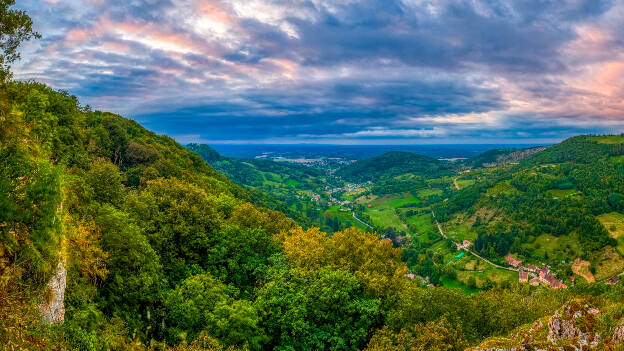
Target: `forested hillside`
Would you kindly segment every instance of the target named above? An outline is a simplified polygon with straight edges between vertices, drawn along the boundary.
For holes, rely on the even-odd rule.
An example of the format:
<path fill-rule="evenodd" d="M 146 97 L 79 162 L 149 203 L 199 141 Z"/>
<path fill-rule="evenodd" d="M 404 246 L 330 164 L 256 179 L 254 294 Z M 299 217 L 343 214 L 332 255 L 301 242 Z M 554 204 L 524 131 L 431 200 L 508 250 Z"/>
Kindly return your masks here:
<path fill-rule="evenodd" d="M 416 175 L 425 176 L 438 175 L 448 169 L 448 165 L 443 162 L 430 157 L 407 152 L 394 151 L 378 156 L 358 161 L 352 164 L 339 169 L 336 174 L 348 180 L 358 182 L 379 180 L 382 178 L 390 178 L 408 173 Z"/>
<path fill-rule="evenodd" d="M 218 171 L 225 175 L 235 183 L 245 188 L 252 202 L 271 209 L 283 212 L 289 217 L 296 220 L 298 224 L 307 227 L 314 225 L 319 226 L 324 223 L 315 211 L 311 211 L 314 204 L 306 203 L 297 198 L 297 191 L 313 191 L 319 189 L 326 184 L 323 172 L 315 168 L 286 163 L 280 163 L 267 160 L 253 159 L 240 159 L 224 157 L 211 147 L 204 144 L 188 144 L 187 148 L 196 153 Z"/>
<path fill-rule="evenodd" d="M 211 147 L 204 144 L 190 144 L 185 147 L 199 155 L 213 167 L 237 184 L 245 188 L 251 199 L 255 203 L 271 209 L 281 211 L 304 227 L 316 226 L 332 232 L 345 228 L 345 225 L 331 225 L 337 223 L 331 215 L 321 212 L 319 205 L 322 196 L 323 202 L 331 201 L 326 192 L 328 188 L 340 187 L 344 183 L 331 176 L 325 169 L 286 162 L 279 162 L 262 159 L 241 159 L 224 157 Z"/>
<path fill-rule="evenodd" d="M 561 270 L 567 277 L 572 274 L 572 262 L 577 258 L 589 261 L 603 279 L 624 269 L 621 256 L 624 252 L 620 242 L 619 223 L 610 219 L 619 217 L 624 208 L 624 164 L 621 159 L 624 154 L 623 138 L 619 136 L 578 136 L 548 148 L 520 161 L 516 166 L 498 169 L 490 176 L 451 196 L 448 201 L 436 205 L 436 212 L 441 220 L 461 223 L 478 233 L 474 246 L 481 254 L 492 259 L 501 258 L 509 253 L 514 253 L 533 263 L 547 263 Z"/>
<path fill-rule="evenodd" d="M 500 149 L 494 149 L 483 153 L 466 161 L 467 164 L 473 167 L 493 167 L 509 163 L 517 162 L 534 154 L 544 150 L 548 147 L 541 146 L 537 147 L 520 149 L 516 148 Z"/>
<path fill-rule="evenodd" d="M 453 328 L 458 337 L 444 341 L 456 347 L 515 325 L 475 324 L 468 319 L 459 329 L 459 319 L 439 319 L 455 310 L 454 305 L 410 303 L 422 299 L 464 299 L 465 308 L 481 309 L 486 304 L 500 304 L 500 298 L 461 297 L 449 290 L 427 290 L 404 278 L 405 270 L 400 250 L 373 235 L 351 230 L 328 237 L 317 230 L 304 231 L 280 213 L 257 208 L 245 201 L 245 193 L 213 170 L 196 155 L 165 136 L 158 136 L 121 117 L 81 107 L 73 96 L 53 91 L 38 83 L 10 83 L 4 86 L 1 126 L 2 241 L 1 329 L 0 342 L 13 348 L 31 348 L 110 349 L 172 346 L 217 349 L 227 347 L 258 349 L 363 349 L 373 335 L 381 340 L 401 331 L 418 334 L 421 327 L 444 336 L 446 329 Z M 64 310 L 52 310 L 52 315 L 39 315 L 46 305 L 56 301 L 63 295 Z M 48 286 L 50 279 L 65 274 L 66 288 Z M 507 294 L 510 305 L 515 299 L 519 292 Z M 536 316 L 547 310 L 535 309 Z M 43 319 L 63 324 L 39 322 Z"/>
<path fill-rule="evenodd" d="M 620 247 L 624 228 L 617 220 L 624 205 L 623 136 L 579 136 L 527 158 L 518 165 L 458 174 L 436 159 L 405 153 L 392 153 L 344 168 L 344 176 L 362 181 L 381 178 L 383 187 L 348 192 L 361 211 L 394 225 L 410 218 L 411 242 L 404 251 L 395 241 L 351 227 L 328 234 L 315 227 L 305 228 L 283 213 L 258 205 L 257 194 L 230 181 L 196 154 L 165 135 L 156 135 L 129 119 L 81 105 L 76 97 L 35 82 L 10 81 L 10 69 L 20 42 L 34 36 L 27 14 L 8 10 L 13 1 L 0 1 L 1 74 L 0 79 L 0 348 L 8 350 L 231 350 L 433 350 L 570 349 L 621 350 L 624 346 L 624 285 L 579 282 L 568 289 L 554 290 L 507 281 L 472 291 L 436 286 L 439 282 L 412 274 L 408 265 L 430 274 L 458 275 L 440 253 L 454 248 L 452 239 L 442 235 L 442 226 L 463 225 L 477 234 L 476 251 L 495 260 L 508 252 L 563 268 L 559 254 L 587 256 L 593 262 L 602 262 L 605 247 Z M 284 178 L 274 178 L 282 165 L 249 163 L 269 184 L 278 185 Z M 544 235 L 574 238 L 552 251 L 532 245 Z M 228 165 L 229 160 L 208 149 L 197 148 L 205 158 Z M 397 196 L 378 196 L 397 189 L 392 183 L 395 176 L 403 179 Z M 431 248 L 434 219 L 444 221 Z M 283 166 L 306 177 L 308 170 Z M 416 185 L 412 195 L 401 187 Z M 248 172 L 240 168 L 241 178 Z"/>

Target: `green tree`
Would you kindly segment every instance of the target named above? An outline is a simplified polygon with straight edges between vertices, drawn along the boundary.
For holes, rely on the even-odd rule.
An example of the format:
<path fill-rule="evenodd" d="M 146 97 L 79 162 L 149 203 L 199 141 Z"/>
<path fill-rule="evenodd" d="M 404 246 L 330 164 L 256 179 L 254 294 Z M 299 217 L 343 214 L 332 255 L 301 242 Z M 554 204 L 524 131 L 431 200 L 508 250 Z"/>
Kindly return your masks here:
<path fill-rule="evenodd" d="M 0 0 L 0 47 L 2 51 L 0 58 L 0 81 L 5 82 L 11 78 L 10 68 L 12 64 L 20 58 L 20 54 L 17 48 L 25 41 L 27 41 L 34 37 L 38 38 L 41 36 L 32 29 L 32 21 L 25 11 L 12 9 L 10 8 L 15 4 L 15 0 Z"/>
<path fill-rule="evenodd" d="M 102 232 L 102 246 L 110 256 L 107 262 L 109 274 L 101 289 L 101 294 L 105 302 L 104 307 L 123 318 L 131 331 L 146 332 L 149 325 L 157 325 L 156 312 L 160 298 L 159 294 L 164 284 L 164 278 L 158 256 L 152 248 L 138 226 L 124 213 L 109 205 L 104 205 L 100 210 L 96 219 L 96 223 Z"/>
<path fill-rule="evenodd" d="M 107 203 L 115 205 L 119 205 L 123 197 L 123 193 L 124 189 L 122 183 L 122 174 L 116 166 L 107 160 L 99 159 L 92 162 L 89 170 L 86 175 L 86 179 L 90 187 L 93 189 L 96 201 L 100 203 Z"/>
<path fill-rule="evenodd" d="M 341 270 L 330 270 L 322 269 L 309 276 L 303 275 L 295 270 L 286 269 L 273 272 L 271 280 L 264 285 L 259 292 L 255 305 L 262 314 L 262 324 L 271 340 L 270 347 L 277 350 L 308 349 L 354 350 L 364 346 L 373 328 L 381 319 L 380 300 L 366 296 L 361 284 L 351 273 Z"/>
<path fill-rule="evenodd" d="M 221 255 L 222 243 L 226 238 L 218 232 L 222 225 L 221 216 L 217 210 L 217 200 L 201 188 L 174 178 L 168 179 L 159 178 L 148 182 L 146 188 L 139 193 L 129 197 L 126 205 L 127 209 L 143 230 L 151 245 L 161 258 L 161 262 L 168 276 L 175 282 L 184 278 L 185 265 L 197 264 L 204 268 L 213 266 Z"/>
<path fill-rule="evenodd" d="M 263 338 L 259 325 L 259 319 L 256 311 L 249 301 L 241 300 L 235 300 L 228 292 L 227 286 L 209 274 L 198 274 L 185 279 L 181 284 L 168 294 L 165 300 L 165 304 L 167 311 L 167 324 L 171 326 L 169 330 L 170 340 L 175 341 L 180 338 L 189 341 L 195 339 L 202 330 L 217 338 L 223 343 L 228 345 L 247 346 L 253 349 L 258 349 Z"/>

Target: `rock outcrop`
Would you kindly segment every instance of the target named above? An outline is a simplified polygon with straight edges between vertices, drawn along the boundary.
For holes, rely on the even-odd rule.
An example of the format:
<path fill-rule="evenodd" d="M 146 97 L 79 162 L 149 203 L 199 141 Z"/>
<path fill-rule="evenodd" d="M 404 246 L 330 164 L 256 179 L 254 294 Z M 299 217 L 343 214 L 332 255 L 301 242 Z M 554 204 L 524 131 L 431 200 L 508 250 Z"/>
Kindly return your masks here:
<path fill-rule="evenodd" d="M 623 321 L 620 325 L 615 328 L 613 333 L 611 337 L 611 342 L 615 344 L 623 343 L 624 341 L 624 323 Z"/>
<path fill-rule="evenodd" d="M 549 317 L 542 318 L 529 326 L 520 327 L 507 338 L 491 338 L 486 340 L 478 347 L 471 349 L 473 351 L 514 351 L 537 350 L 582 350 L 599 349 L 602 339 L 599 333 L 595 331 L 596 317 L 601 311 L 591 307 L 584 300 L 574 300 L 569 302 Z M 620 342 L 624 340 L 624 323 L 614 330 L 611 342 Z"/>
<path fill-rule="evenodd" d="M 62 323 L 64 320 L 65 307 L 64 306 L 64 296 L 66 285 L 67 272 L 62 262 L 59 262 L 56 273 L 51 279 L 48 284 L 49 289 L 44 297 L 42 302 L 39 306 L 39 308 L 42 320 L 51 324 L 58 323 Z"/>
<path fill-rule="evenodd" d="M 583 346 L 596 347 L 600 341 L 600 335 L 593 331 L 594 320 L 594 316 L 600 313 L 597 309 L 591 308 L 586 304 L 579 305 L 579 302 L 574 301 L 567 304 L 561 309 L 557 311 L 550 319 L 548 325 L 549 330 L 548 341 L 554 345 L 561 344 L 577 344 L 582 347 Z"/>

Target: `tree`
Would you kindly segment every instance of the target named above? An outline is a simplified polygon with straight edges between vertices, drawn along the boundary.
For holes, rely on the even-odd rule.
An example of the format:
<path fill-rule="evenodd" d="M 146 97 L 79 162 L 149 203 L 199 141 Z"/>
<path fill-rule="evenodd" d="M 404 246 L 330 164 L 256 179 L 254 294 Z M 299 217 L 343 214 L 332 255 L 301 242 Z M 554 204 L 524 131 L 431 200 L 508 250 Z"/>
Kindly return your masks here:
<path fill-rule="evenodd" d="M 210 195 L 202 189 L 196 186 L 174 178 L 168 179 L 159 178 L 148 182 L 144 190 L 127 198 L 126 205 L 127 210 L 143 230 L 151 245 L 160 257 L 164 269 L 168 276 L 174 283 L 185 278 L 186 265 L 196 264 L 206 269 L 214 265 L 222 255 L 223 241 L 229 239 L 217 232 L 222 226 L 222 219 L 220 214 L 217 210 L 217 201 L 214 195 Z"/>
<path fill-rule="evenodd" d="M 205 268 L 210 271 L 225 282 L 231 284 L 240 289 L 242 297 L 248 297 L 252 294 L 257 282 L 264 274 L 268 268 L 269 262 L 269 257 L 279 251 L 277 245 L 271 236 L 262 229 L 241 229 L 237 227 L 231 226 L 226 228 L 222 233 L 224 239 L 214 251 L 218 253 L 211 266 Z"/>
<path fill-rule="evenodd" d="M 109 274 L 101 289 L 105 309 L 115 313 L 124 319 L 131 330 L 136 331 L 146 330 L 151 318 L 152 325 L 156 325 L 159 321 L 152 317 L 158 305 L 160 291 L 165 283 L 158 255 L 154 251 L 138 226 L 131 220 L 127 214 L 109 205 L 104 205 L 99 211 L 95 221 L 102 232 L 102 247 L 110 255 L 107 263 Z"/>
<path fill-rule="evenodd" d="M 165 304 L 167 311 L 167 321 L 170 326 L 169 330 L 170 340 L 175 341 L 179 336 L 188 341 L 193 340 L 203 331 L 215 337 L 227 345 L 247 346 L 253 349 L 259 349 L 263 336 L 258 326 L 259 320 L 256 310 L 247 300 L 235 300 L 229 295 L 227 286 L 209 274 L 198 274 L 185 279 L 181 284 L 168 294 L 165 300 Z"/>
<path fill-rule="evenodd" d="M 107 160 L 99 159 L 92 162 L 91 166 L 86 176 L 86 180 L 94 192 L 95 200 L 101 203 L 107 203 L 115 205 L 119 205 L 123 196 L 122 174 L 116 166 Z"/>
<path fill-rule="evenodd" d="M 419 323 L 414 326 L 402 329 L 397 333 L 386 327 L 376 332 L 371 339 L 365 351 L 384 351 L 388 350 L 407 351 L 458 351 L 463 350 L 466 346 L 460 323 L 451 324 L 443 317 L 438 322 Z"/>
<path fill-rule="evenodd" d="M 20 54 L 17 50 L 22 43 L 29 40 L 34 37 L 39 38 L 41 36 L 32 29 L 32 21 L 25 11 L 10 9 L 15 3 L 15 0 L 0 0 L 0 48 L 2 52 L 0 55 L 0 81 L 5 82 L 12 77 L 10 70 L 12 64 L 20 58 Z"/>
<path fill-rule="evenodd" d="M 60 180 L 60 170 L 44 159 L 46 154 L 21 142 L 28 136 L 22 134 L 25 126 L 19 115 L 10 114 L 7 121 L 0 118 L 0 131 L 6 126 L 10 130 L 14 128 L 15 133 L 7 135 L 0 143 L 0 276 L 4 276 L 9 270 L 26 272 L 25 278 L 36 281 L 38 287 L 50 277 L 55 270 L 58 262 L 58 247 L 61 237 L 60 222 L 57 216 L 57 209 L 61 201 Z M 7 279 L 0 279 L 0 288 L 7 283 Z"/>
<path fill-rule="evenodd" d="M 298 270 L 281 267 L 273 272 L 269 281 L 259 290 L 255 305 L 262 314 L 262 324 L 271 340 L 267 348 L 285 350 L 296 349 L 313 350 L 327 349 L 334 350 L 354 350 L 362 347 L 368 339 L 373 327 L 379 323 L 381 318 L 381 303 L 379 299 L 366 297 L 362 286 L 354 275 L 343 270 L 332 270 L 322 269 L 310 275 L 303 275 Z"/>
<path fill-rule="evenodd" d="M 368 292 L 376 296 L 389 295 L 398 288 L 397 280 L 401 280 L 408 271 L 401 259 L 402 253 L 401 249 L 393 247 L 392 241 L 388 239 L 380 240 L 376 234 L 367 233 L 355 228 L 350 228 L 335 233 L 330 237 L 315 228 L 304 231 L 300 228 L 290 231 L 284 242 L 284 251 L 292 262 L 303 272 L 312 272 L 321 268 L 341 269 L 353 273 L 364 285 Z"/>

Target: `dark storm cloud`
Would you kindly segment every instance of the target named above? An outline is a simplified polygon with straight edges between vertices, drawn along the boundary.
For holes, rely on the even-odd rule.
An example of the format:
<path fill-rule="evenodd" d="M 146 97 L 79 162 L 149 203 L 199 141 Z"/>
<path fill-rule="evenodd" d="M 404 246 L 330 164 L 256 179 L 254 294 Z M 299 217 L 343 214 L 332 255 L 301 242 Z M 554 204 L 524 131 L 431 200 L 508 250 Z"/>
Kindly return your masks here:
<path fill-rule="evenodd" d="M 40 7 L 40 1 L 28 0 L 20 5 L 30 13 L 44 39 L 24 48 L 24 59 L 17 69 L 17 78 L 42 80 L 58 88 L 67 89 L 95 107 L 123 113 L 157 130 L 183 140 L 296 141 L 334 141 L 392 139 L 410 140 L 483 139 L 559 139 L 575 133 L 617 131 L 617 121 L 624 116 L 623 87 L 618 83 L 624 73 L 622 4 L 600 0 L 545 1 L 425 0 L 378 1 L 264 0 L 170 0 L 164 1 L 48 0 Z"/>

